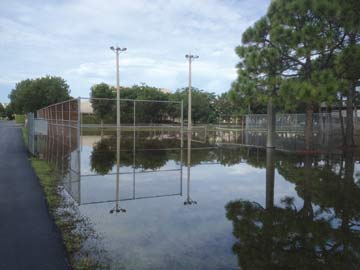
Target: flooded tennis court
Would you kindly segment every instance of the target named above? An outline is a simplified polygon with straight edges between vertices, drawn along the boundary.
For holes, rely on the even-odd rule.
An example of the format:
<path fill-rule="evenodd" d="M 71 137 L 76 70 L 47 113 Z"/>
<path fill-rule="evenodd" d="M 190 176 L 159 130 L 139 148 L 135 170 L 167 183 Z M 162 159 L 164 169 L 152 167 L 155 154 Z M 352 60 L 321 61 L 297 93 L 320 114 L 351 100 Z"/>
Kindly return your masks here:
<path fill-rule="evenodd" d="M 254 269 L 267 269 L 271 268 L 286 269 L 357 269 L 360 265 L 360 171 L 359 154 L 355 152 L 336 152 L 311 155 L 282 152 L 268 149 L 216 144 L 217 139 L 208 134 L 206 138 L 202 138 L 201 132 L 193 132 L 190 144 L 185 135 L 182 148 L 178 130 L 157 128 L 151 129 L 123 130 L 120 140 L 120 164 L 118 172 L 116 161 L 116 132 L 106 129 L 102 132 L 84 131 L 80 139 L 80 147 L 69 148 L 62 144 L 62 139 L 46 137 L 43 144 L 49 154 L 43 157 L 58 166 L 66 190 L 78 205 L 81 213 L 89 218 L 95 229 L 102 237 L 104 247 L 111 259 L 112 269 Z"/>

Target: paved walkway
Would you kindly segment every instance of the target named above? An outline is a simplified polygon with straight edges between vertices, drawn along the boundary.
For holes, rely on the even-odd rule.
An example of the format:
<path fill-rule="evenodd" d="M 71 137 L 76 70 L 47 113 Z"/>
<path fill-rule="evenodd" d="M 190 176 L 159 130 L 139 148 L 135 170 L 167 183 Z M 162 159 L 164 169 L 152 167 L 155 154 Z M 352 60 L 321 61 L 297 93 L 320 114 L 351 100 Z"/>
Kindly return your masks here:
<path fill-rule="evenodd" d="M 28 159 L 28 155 L 23 141 L 21 128 L 12 122 L 0 121 L 0 269 L 7 270 L 60 270 L 70 269 L 67 263 L 64 248 L 60 236 L 48 211 L 42 189 Z"/>

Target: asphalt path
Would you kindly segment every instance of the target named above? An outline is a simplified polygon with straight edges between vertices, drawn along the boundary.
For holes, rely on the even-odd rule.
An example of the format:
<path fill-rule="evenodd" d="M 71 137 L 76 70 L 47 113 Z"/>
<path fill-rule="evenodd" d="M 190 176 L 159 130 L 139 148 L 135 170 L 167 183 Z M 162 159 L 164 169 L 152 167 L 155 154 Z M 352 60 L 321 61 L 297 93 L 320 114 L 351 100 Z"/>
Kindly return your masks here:
<path fill-rule="evenodd" d="M 13 122 L 0 121 L 0 270 L 64 270 L 71 269 L 68 264 L 63 244 L 60 235 L 48 210 L 43 191 L 29 161 L 29 156 L 23 141 L 21 127 Z"/>

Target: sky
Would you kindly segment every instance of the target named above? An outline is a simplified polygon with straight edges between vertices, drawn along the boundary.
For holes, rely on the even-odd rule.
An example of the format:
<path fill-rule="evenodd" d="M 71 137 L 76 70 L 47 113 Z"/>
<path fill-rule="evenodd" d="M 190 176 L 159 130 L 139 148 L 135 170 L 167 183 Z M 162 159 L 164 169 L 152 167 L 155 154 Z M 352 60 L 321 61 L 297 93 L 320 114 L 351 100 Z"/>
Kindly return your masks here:
<path fill-rule="evenodd" d="M 24 79 L 41 77 L 48 75 L 63 77 L 69 85 L 73 97 L 88 97 L 92 84 L 105 82 L 114 86 L 116 82 L 115 55 L 110 46 L 126 47 L 127 51 L 120 54 L 120 85 L 129 86 L 142 83 L 174 91 L 179 88 L 186 87 L 188 83 L 188 65 L 184 55 L 190 53 L 200 56 L 192 65 L 193 86 L 219 94 L 229 90 L 232 82 L 237 78 L 235 66 L 240 61 L 234 51 L 235 47 L 241 44 L 242 33 L 266 12 L 271 0 L 130 0 L 22 0 L 0 0 L 0 102 L 8 102 L 8 95 L 18 82 Z"/>

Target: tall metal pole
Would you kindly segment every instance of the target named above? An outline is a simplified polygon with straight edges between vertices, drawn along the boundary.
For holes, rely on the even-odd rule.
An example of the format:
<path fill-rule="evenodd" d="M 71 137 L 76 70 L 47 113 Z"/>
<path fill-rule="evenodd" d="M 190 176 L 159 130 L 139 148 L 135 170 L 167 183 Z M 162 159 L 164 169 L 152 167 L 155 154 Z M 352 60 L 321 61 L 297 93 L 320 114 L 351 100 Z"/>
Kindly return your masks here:
<path fill-rule="evenodd" d="M 135 187 L 135 176 L 136 158 L 136 102 L 134 99 L 133 104 L 133 198 L 134 200 L 136 196 Z"/>
<path fill-rule="evenodd" d="M 198 203 L 190 198 L 190 178 L 191 158 L 191 147 L 192 127 L 192 114 L 191 116 L 192 108 L 192 101 L 191 90 L 192 77 L 191 66 L 193 59 L 197 59 L 199 57 L 195 55 L 189 54 L 184 56 L 188 59 L 189 63 L 189 77 L 188 98 L 188 120 L 187 141 L 187 191 L 187 198 L 185 202 L 184 201 L 184 205 L 189 205 Z"/>
<path fill-rule="evenodd" d="M 115 212 L 119 207 L 119 179 L 120 159 L 120 109 L 120 88 L 119 67 L 119 51 L 116 47 L 116 82 L 117 102 L 117 158 L 116 167 L 117 171 L 116 178 L 116 207 Z"/>
<path fill-rule="evenodd" d="M 183 120 L 184 122 L 183 113 L 183 100 L 181 100 L 181 132 L 180 130 L 181 135 L 181 139 L 180 156 L 180 189 L 180 193 L 182 197 L 183 187 L 183 181 L 182 183 L 183 177 L 183 150 L 184 142 L 183 144 L 184 138 L 184 125 Z"/>
<path fill-rule="evenodd" d="M 188 95 L 188 131 L 192 132 L 191 131 L 192 125 L 192 114 L 191 116 L 192 110 L 192 98 L 191 93 L 192 95 L 191 82 L 191 66 L 192 58 L 190 53 L 189 62 L 189 78 Z"/>
<path fill-rule="evenodd" d="M 109 48 L 112 50 L 116 53 L 116 80 L 117 102 L 117 149 L 116 176 L 116 189 L 115 200 L 116 202 L 115 211 L 117 213 L 124 210 L 120 208 L 119 207 L 119 187 L 120 155 L 120 103 L 120 85 L 119 64 L 119 53 L 126 50 L 126 48 L 112 47 Z M 114 213 L 114 210 L 111 210 L 110 213 Z"/>

